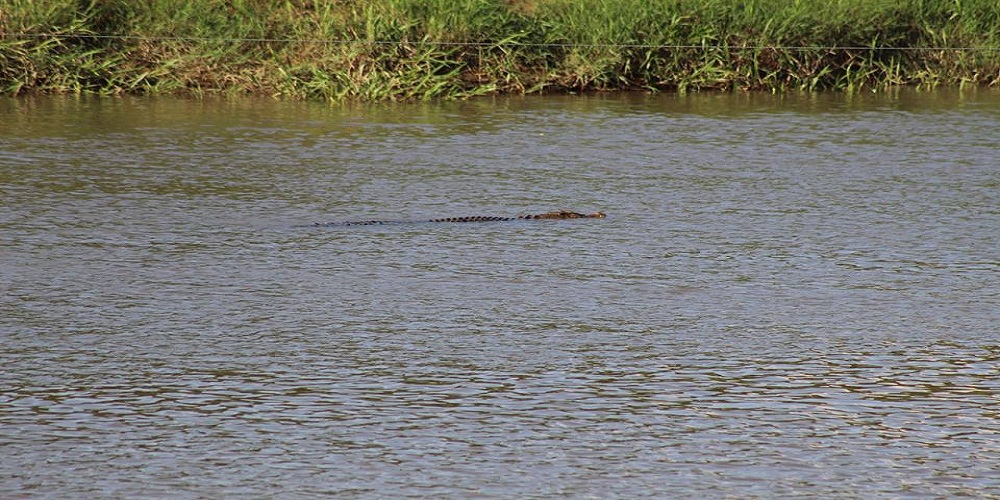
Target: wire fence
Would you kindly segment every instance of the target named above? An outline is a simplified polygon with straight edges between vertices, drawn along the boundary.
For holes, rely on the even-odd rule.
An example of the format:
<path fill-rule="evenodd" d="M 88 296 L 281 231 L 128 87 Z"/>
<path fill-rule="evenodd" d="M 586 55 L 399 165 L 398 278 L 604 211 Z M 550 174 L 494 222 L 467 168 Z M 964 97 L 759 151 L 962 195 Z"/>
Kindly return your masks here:
<path fill-rule="evenodd" d="M 964 52 L 1000 52 L 1000 47 L 942 46 L 909 46 L 905 47 L 870 45 L 847 45 L 843 46 L 829 45 L 746 45 L 724 44 L 655 44 L 633 43 L 557 43 L 521 42 L 511 38 L 495 42 L 483 41 L 470 41 L 466 42 L 423 40 L 383 40 L 316 38 L 284 38 L 234 37 L 230 38 L 187 36 L 151 36 L 53 33 L 0 33 L 0 38 L 40 38 L 112 40 L 158 42 L 203 42 L 313 44 L 346 45 L 358 44 L 379 45 L 410 45 L 415 44 L 448 47 L 452 46 L 473 47 L 494 47 L 503 46 L 569 48 L 679 50 L 769 50 L 814 52 L 819 51 L 862 51 L 866 50 L 889 51 L 941 51 Z"/>

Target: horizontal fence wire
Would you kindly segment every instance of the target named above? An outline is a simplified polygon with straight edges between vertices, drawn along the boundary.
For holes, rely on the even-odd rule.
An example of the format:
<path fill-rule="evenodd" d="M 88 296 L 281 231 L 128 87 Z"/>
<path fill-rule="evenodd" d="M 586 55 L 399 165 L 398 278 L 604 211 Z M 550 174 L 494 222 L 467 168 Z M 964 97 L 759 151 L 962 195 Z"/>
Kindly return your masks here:
<path fill-rule="evenodd" d="M 435 41 L 422 39 L 408 40 L 327 39 L 291 38 L 265 38 L 249 37 L 243 38 L 184 36 L 152 36 L 54 33 L 0 33 L 0 38 L 46 38 L 111 40 L 159 42 L 183 41 L 192 42 L 269 43 L 288 43 L 346 45 L 357 44 L 380 45 L 425 45 L 449 47 L 489 47 L 508 46 L 574 48 L 602 48 L 680 50 L 702 49 L 707 50 L 771 50 L 794 51 L 858 51 L 867 50 L 890 51 L 954 51 L 987 52 L 1000 51 L 1000 47 L 968 47 L 918 46 L 906 47 L 884 46 L 826 46 L 822 45 L 802 46 L 768 45 L 698 44 L 654 44 L 632 43 L 551 43 L 523 42 L 507 39 L 495 42 L 482 41 L 478 42 Z"/>

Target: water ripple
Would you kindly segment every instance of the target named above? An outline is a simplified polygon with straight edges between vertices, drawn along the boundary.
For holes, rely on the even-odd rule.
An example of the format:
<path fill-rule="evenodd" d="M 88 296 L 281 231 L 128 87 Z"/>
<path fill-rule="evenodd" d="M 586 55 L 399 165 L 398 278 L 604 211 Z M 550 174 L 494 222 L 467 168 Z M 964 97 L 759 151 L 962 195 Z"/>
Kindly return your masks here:
<path fill-rule="evenodd" d="M 1000 424 L 1000 288 L 996 287 L 1000 225 L 991 132 L 1000 119 L 992 106 L 955 105 L 949 93 L 930 93 L 921 108 L 906 96 L 862 103 L 848 97 L 632 96 L 461 103 L 360 110 L 272 102 L 197 111 L 163 101 L 116 107 L 114 123 L 77 129 L 64 122 L 88 114 L 87 106 L 25 122 L 0 142 L 0 184 L 10 209 L 0 217 L 4 237 L 0 411 L 0 495 L 50 497 L 356 496 L 361 497 L 997 497 Z M 561 208 L 609 211 L 606 220 L 334 228 L 297 227 L 318 220 L 519 214 Z"/>

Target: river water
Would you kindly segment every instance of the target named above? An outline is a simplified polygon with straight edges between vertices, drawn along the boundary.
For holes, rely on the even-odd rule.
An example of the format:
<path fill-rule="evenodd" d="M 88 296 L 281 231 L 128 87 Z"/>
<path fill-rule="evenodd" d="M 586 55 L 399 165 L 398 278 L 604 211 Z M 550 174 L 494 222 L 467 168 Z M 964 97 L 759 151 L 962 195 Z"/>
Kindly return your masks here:
<path fill-rule="evenodd" d="M 467 498 L 1000 497 L 1000 92 L 979 90 L 859 95 L 607 95 L 488 99 L 432 104 L 343 105 L 262 100 L 197 101 L 162 98 L 37 98 L 0 100 L 0 187 L 2 191 L 0 285 L 0 496 L 8 498 L 399 497 Z M 459 224 L 420 223 L 351 227 L 309 227 L 312 222 L 538 213 L 558 209 L 607 212 L 607 219 Z"/>

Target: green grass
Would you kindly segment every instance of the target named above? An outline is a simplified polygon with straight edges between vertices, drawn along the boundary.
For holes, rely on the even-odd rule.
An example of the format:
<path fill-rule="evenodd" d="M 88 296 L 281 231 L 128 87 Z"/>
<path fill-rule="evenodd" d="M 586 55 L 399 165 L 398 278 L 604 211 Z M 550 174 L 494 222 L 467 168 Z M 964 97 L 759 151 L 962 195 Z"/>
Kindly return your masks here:
<path fill-rule="evenodd" d="M 897 86 L 1000 85 L 1000 9 L 994 0 L 546 0 L 377 0 L 370 2 L 295 0 L 132 1 L 128 0 L 7 0 L 0 9 L 0 93 L 11 95 L 36 92 L 118 94 L 123 93 L 260 94 L 299 99 L 364 100 L 458 98 L 484 94 L 643 89 L 687 92 L 701 90 L 808 90 L 878 91 Z"/>

